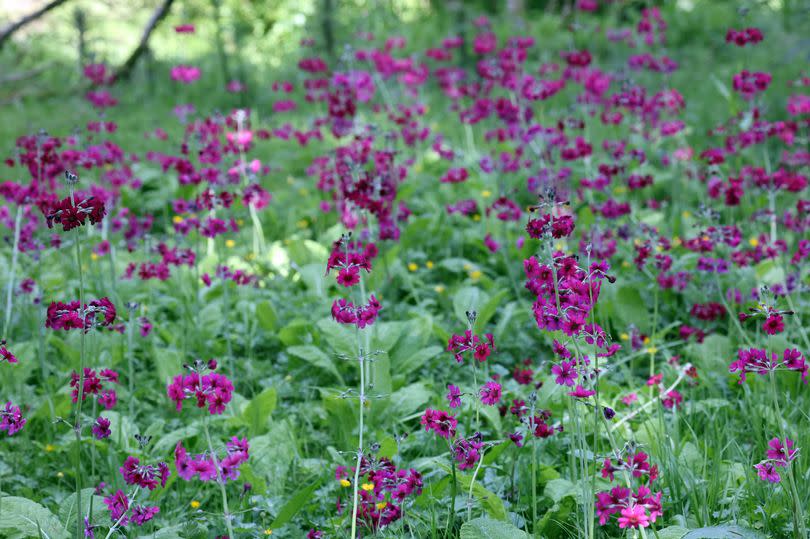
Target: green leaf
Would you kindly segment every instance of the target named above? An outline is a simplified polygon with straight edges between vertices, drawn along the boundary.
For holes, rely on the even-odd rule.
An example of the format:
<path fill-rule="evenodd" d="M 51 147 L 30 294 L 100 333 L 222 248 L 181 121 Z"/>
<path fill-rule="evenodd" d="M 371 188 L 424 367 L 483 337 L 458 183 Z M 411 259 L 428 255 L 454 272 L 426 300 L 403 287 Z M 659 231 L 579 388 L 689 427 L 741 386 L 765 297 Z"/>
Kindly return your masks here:
<path fill-rule="evenodd" d="M 478 312 L 478 316 L 476 320 L 475 329 L 477 333 L 487 333 L 486 328 L 487 323 L 491 320 L 503 300 L 508 294 L 508 290 L 500 290 L 483 305 Z"/>
<path fill-rule="evenodd" d="M 52 539 L 67 539 L 69 535 L 62 526 L 58 518 L 49 510 L 38 503 L 22 497 L 7 496 L 0 498 L 0 536 L 9 539 L 23 539 L 40 536 Z"/>
<path fill-rule="evenodd" d="M 198 435 L 200 431 L 200 427 L 197 422 L 193 422 L 187 426 L 177 429 L 168 433 L 156 442 L 153 450 L 155 454 L 164 455 L 173 450 L 178 442 Z"/>
<path fill-rule="evenodd" d="M 431 346 L 419 350 L 407 358 L 399 362 L 394 365 L 397 374 L 408 374 L 419 369 L 429 360 L 442 353 L 445 350 L 439 346 Z"/>
<path fill-rule="evenodd" d="M 283 422 L 274 422 L 267 434 L 262 435 L 251 440 L 251 452 L 249 462 L 256 474 L 267 480 L 268 491 L 270 495 L 281 495 L 284 491 L 285 479 L 288 475 L 290 467 L 295 455 L 295 446 L 289 426 Z"/>
<path fill-rule="evenodd" d="M 481 312 L 484 308 L 489 300 L 489 295 L 476 287 L 466 287 L 459 290 L 453 297 L 453 303 L 454 311 L 456 315 L 462 323 L 466 324 L 468 321 L 466 314 L 467 311 L 474 311 Z"/>
<path fill-rule="evenodd" d="M 576 485 L 570 481 L 562 478 L 549 480 L 545 487 L 544 495 L 556 503 L 569 496 L 576 497 L 578 493 Z"/>
<path fill-rule="evenodd" d="M 334 362 L 325 352 L 313 345 L 302 345 L 300 346 L 293 346 L 286 349 L 288 353 L 334 375 L 342 387 L 346 385 Z"/>
<path fill-rule="evenodd" d="M 275 519 L 270 525 L 270 529 L 275 529 L 285 525 L 308 503 L 312 501 L 312 496 L 314 492 L 321 484 L 320 478 L 310 485 L 298 491 L 281 509 Z"/>
<path fill-rule="evenodd" d="M 689 531 L 682 539 L 765 539 L 765 535 L 753 530 L 734 525 L 722 525 L 718 526 L 706 527 Z"/>
<path fill-rule="evenodd" d="M 637 287 L 628 285 L 619 288 L 616 293 L 615 301 L 613 306 L 614 318 L 618 319 L 625 326 L 634 324 L 643 331 L 648 331 L 650 322 L 650 317 L 648 311 L 647 305 L 644 301 Z"/>
<path fill-rule="evenodd" d="M 485 518 L 476 518 L 464 523 L 461 527 L 460 532 L 460 539 L 530 539 L 528 534 L 509 523 Z"/>
<path fill-rule="evenodd" d="M 472 489 L 473 495 L 481 504 L 484 509 L 490 517 L 500 521 L 507 521 L 507 512 L 502 500 L 494 493 L 483 487 L 477 479 Z M 469 493 L 473 476 L 457 472 L 456 476 L 459 487 L 460 486 L 463 493 Z M 447 465 L 439 464 L 447 473 L 451 473 L 451 469 Z M 480 471 L 478 477 L 483 476 L 483 471 Z"/>
<path fill-rule="evenodd" d="M 256 305 L 256 317 L 260 326 L 263 330 L 270 331 L 274 330 L 276 326 L 278 318 L 274 308 L 269 301 L 265 301 Z"/>
<path fill-rule="evenodd" d="M 682 539 L 689 530 L 686 528 L 679 526 L 669 526 L 669 527 L 656 531 L 656 539 Z"/>
<path fill-rule="evenodd" d="M 275 388 L 271 387 L 266 389 L 254 397 L 246 406 L 242 414 L 242 418 L 246 422 L 250 429 L 251 436 L 259 435 L 266 432 L 270 416 L 275 409 L 277 404 L 277 392 Z"/>
<path fill-rule="evenodd" d="M 91 488 L 86 488 L 81 491 L 82 511 L 86 516 L 92 498 L 93 510 L 90 520 L 94 523 L 99 523 L 107 512 L 107 508 L 103 502 L 103 497 L 94 495 L 95 489 Z M 59 520 L 67 530 L 75 530 L 76 524 L 76 513 L 77 509 L 76 504 L 76 493 L 74 492 L 62 501 L 58 510 L 58 516 Z"/>
<path fill-rule="evenodd" d="M 394 412 L 398 415 L 400 419 L 418 410 L 425 404 L 430 401 L 432 394 L 422 382 L 418 382 L 413 384 L 406 386 L 394 392 L 390 397 L 391 406 Z"/>

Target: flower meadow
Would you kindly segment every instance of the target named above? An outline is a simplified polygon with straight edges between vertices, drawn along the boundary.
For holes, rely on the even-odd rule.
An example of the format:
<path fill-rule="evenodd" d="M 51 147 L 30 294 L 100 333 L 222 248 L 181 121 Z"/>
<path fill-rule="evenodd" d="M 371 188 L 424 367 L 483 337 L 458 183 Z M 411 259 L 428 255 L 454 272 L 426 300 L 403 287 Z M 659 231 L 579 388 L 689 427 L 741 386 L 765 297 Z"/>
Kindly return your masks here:
<path fill-rule="evenodd" d="M 787 11 L 709 3 L 576 0 L 560 11 L 513 17 L 470 10 L 463 20 L 400 25 L 383 32 L 351 29 L 327 52 L 314 19 L 278 69 L 217 82 L 217 68 L 180 51 L 155 75 L 171 101 L 166 115 L 140 102 L 139 79 L 120 79 L 105 61 L 81 65 L 82 90 L 63 111 L 78 128 L 48 118 L 0 142 L 0 294 L 0 537 L 19 538 L 463 538 L 806 538 L 810 519 L 810 395 L 807 389 L 810 346 L 810 70 Z M 205 36 L 176 9 L 156 31 L 193 50 Z"/>

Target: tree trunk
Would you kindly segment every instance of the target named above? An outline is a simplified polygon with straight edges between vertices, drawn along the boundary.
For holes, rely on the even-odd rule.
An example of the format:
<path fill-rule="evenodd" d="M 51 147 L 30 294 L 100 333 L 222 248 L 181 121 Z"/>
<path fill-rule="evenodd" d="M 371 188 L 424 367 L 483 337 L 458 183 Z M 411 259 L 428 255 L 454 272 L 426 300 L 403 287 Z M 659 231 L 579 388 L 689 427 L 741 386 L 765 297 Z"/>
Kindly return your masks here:
<path fill-rule="evenodd" d="M 3 44 L 18 30 L 33 21 L 44 15 L 53 9 L 66 2 L 68 0 L 53 0 L 38 10 L 30 14 L 25 16 L 16 22 L 10 24 L 0 31 L 0 48 L 2 48 Z"/>
<path fill-rule="evenodd" d="M 146 50 L 148 46 L 148 42 L 153 32 L 164 18 L 168 15 L 171 6 L 175 0 L 164 0 L 162 4 L 156 9 L 149 21 L 136 48 L 115 74 L 115 81 L 129 79 L 139 58 Z"/>

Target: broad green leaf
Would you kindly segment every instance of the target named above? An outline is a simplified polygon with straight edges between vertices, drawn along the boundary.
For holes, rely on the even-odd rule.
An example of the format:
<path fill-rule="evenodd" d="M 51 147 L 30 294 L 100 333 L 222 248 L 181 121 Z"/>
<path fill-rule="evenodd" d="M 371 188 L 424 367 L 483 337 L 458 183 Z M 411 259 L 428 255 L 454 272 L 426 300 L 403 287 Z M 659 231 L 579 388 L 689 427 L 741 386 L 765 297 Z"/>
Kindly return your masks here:
<path fill-rule="evenodd" d="M 390 397 L 391 409 L 401 418 L 407 416 L 423 407 L 423 405 L 430 401 L 432 393 L 421 381 L 404 387 L 394 392 Z"/>
<path fill-rule="evenodd" d="M 473 519 L 463 524 L 460 530 L 460 539 L 530 539 L 528 534 L 509 523 L 482 517 Z"/>
<path fill-rule="evenodd" d="M 502 500 L 498 496 L 481 485 L 480 479 L 483 475 L 483 470 L 481 470 L 476 478 L 475 484 L 472 488 L 473 495 L 480 503 L 490 517 L 500 521 L 506 521 L 508 515 Z M 458 494 L 469 493 L 472 480 L 472 475 L 463 474 L 457 471 L 456 476 L 460 492 Z M 447 465 L 439 464 L 449 475 L 452 471 Z"/>
<path fill-rule="evenodd" d="M 561 478 L 549 480 L 545 487 L 544 495 L 556 503 L 561 501 L 564 498 L 569 496 L 576 497 L 578 493 L 578 490 L 575 484 L 568 480 Z"/>
<path fill-rule="evenodd" d="M 277 392 L 275 388 L 271 387 L 264 390 L 253 398 L 247 405 L 242 413 L 242 417 L 249 427 L 251 436 L 255 436 L 266 432 L 269 418 L 276 407 L 277 401 Z"/>
<path fill-rule="evenodd" d="M 103 501 L 103 497 L 94 495 L 95 490 L 92 488 L 86 488 L 81 491 L 82 511 L 86 516 L 90 506 L 90 502 L 92 498 L 93 510 L 91 518 L 93 523 L 99 523 L 104 516 L 109 516 L 108 510 Z M 76 502 L 76 493 L 74 492 L 67 497 L 60 505 L 58 511 L 59 520 L 67 530 L 75 530 L 77 513 Z"/>
<path fill-rule="evenodd" d="M 195 436 L 200 433 L 200 425 L 195 421 L 185 427 L 169 432 L 158 440 L 155 444 L 153 450 L 155 454 L 164 455 L 174 450 L 178 442 Z"/>
<path fill-rule="evenodd" d="M 732 525 L 724 525 L 701 528 L 692 530 L 685 534 L 681 539 L 765 539 L 766 536 L 756 531 L 731 524 Z"/>
<path fill-rule="evenodd" d="M 682 539 L 687 532 L 688 534 L 689 529 L 679 526 L 667 526 L 669 527 L 656 531 L 657 539 Z"/>
<path fill-rule="evenodd" d="M 40 536 L 52 539 L 67 539 L 69 534 L 63 527 L 56 515 L 38 503 L 22 497 L 7 496 L 0 498 L 0 536 L 9 539 L 24 539 Z"/>
<path fill-rule="evenodd" d="M 270 529 L 278 528 L 288 523 L 307 503 L 312 501 L 314 491 L 320 486 L 322 480 L 318 480 L 310 485 L 300 490 L 294 495 L 289 500 L 281 509 L 275 519 L 270 526 Z"/>
<path fill-rule="evenodd" d="M 480 308 L 476 322 L 475 329 L 477 333 L 487 333 L 492 332 L 487 330 L 487 325 L 503 301 L 503 300 L 508 294 L 508 290 L 500 290 L 487 300 L 485 304 Z"/>
<path fill-rule="evenodd" d="M 341 386 L 345 386 L 344 380 L 337 368 L 334 361 L 325 353 L 320 349 L 312 345 L 302 345 L 300 346 L 293 346 L 286 349 L 288 353 L 334 375 Z"/>
<path fill-rule="evenodd" d="M 442 353 L 444 349 L 438 346 L 428 346 L 430 347 L 420 349 L 406 359 L 396 363 L 394 366 L 396 374 L 408 374 L 419 369 L 429 360 Z"/>
<path fill-rule="evenodd" d="M 271 331 L 275 329 L 278 318 L 275 309 L 270 301 L 263 301 L 256 306 L 256 317 L 261 328 L 266 331 Z"/>
<path fill-rule="evenodd" d="M 480 289 L 476 287 L 465 287 L 456 292 L 453 298 L 453 305 L 455 314 L 463 324 L 467 324 L 468 321 L 466 313 L 469 311 L 481 312 L 484 308 L 489 300 L 489 295 L 484 292 Z"/>

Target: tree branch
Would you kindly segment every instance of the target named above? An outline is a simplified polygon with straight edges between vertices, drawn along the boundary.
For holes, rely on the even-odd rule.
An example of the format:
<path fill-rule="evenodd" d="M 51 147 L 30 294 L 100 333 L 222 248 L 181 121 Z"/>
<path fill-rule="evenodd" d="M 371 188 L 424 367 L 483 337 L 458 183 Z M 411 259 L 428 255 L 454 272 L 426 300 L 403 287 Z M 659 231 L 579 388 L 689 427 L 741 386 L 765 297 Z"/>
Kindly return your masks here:
<path fill-rule="evenodd" d="M 34 21 L 53 9 L 66 2 L 68 0 L 53 0 L 38 10 L 30 14 L 23 17 L 19 20 L 6 26 L 0 33 L 0 49 L 3 45 L 17 30 Z"/>
<path fill-rule="evenodd" d="M 160 23 L 167 15 L 174 0 L 163 0 L 162 4 L 156 9 L 149 21 L 136 48 L 133 51 L 128 58 L 115 74 L 115 81 L 127 79 L 131 76 L 132 71 L 141 55 L 146 51 L 151 35 Z"/>

